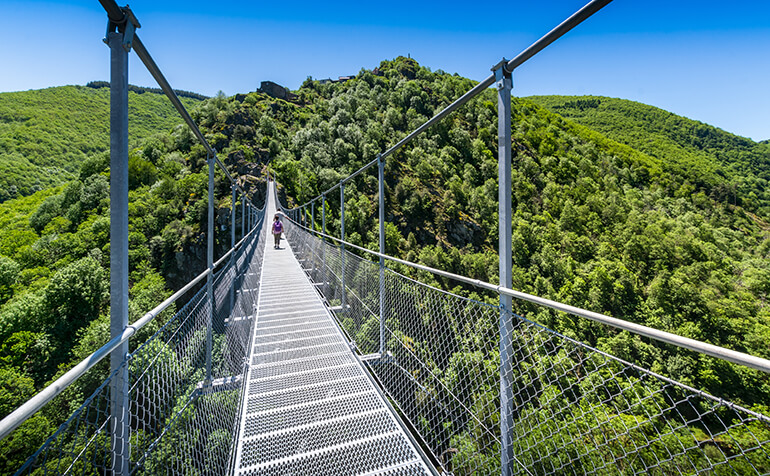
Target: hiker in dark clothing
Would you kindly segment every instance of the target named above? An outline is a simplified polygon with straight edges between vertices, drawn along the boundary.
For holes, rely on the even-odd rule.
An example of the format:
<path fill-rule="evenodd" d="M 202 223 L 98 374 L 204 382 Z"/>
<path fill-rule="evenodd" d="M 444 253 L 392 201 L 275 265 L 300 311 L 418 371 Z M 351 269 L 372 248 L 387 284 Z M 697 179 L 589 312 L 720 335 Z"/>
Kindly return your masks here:
<path fill-rule="evenodd" d="M 283 229 L 282 223 L 278 214 L 275 214 L 274 221 L 272 225 L 272 232 L 274 236 L 274 248 L 279 249 L 280 240 Z"/>

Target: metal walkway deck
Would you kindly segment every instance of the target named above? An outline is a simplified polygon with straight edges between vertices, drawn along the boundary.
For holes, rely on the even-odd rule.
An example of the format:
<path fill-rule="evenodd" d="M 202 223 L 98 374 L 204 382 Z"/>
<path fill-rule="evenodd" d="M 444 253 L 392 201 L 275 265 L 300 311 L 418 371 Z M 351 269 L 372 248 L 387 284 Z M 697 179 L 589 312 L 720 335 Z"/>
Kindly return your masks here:
<path fill-rule="evenodd" d="M 295 258 L 288 243 L 283 239 L 280 249 L 273 249 L 273 237 L 267 239 L 256 319 L 237 447 L 235 473 L 241 475 L 343 475 L 366 474 L 401 475 L 433 474 L 361 363 L 350 348 L 326 306 Z M 271 188 L 268 203 L 268 217 L 273 217 L 276 209 Z"/>

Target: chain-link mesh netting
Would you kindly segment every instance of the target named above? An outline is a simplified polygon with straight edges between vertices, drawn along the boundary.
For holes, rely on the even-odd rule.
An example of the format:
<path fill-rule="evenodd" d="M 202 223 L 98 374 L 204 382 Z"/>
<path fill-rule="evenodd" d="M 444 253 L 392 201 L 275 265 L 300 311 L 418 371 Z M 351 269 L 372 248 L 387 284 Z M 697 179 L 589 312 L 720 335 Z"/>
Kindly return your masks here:
<path fill-rule="evenodd" d="M 241 391 L 260 278 L 265 235 L 262 231 L 264 210 L 258 219 L 255 232 L 215 274 L 213 281 L 214 309 L 210 309 L 205 281 L 195 295 L 156 332 L 137 348 L 124 363 L 128 368 L 129 380 L 130 474 L 225 474 L 232 463 L 233 443 L 241 401 Z M 114 374 L 91 395 L 24 465 L 16 474 L 109 474 L 113 457 L 110 414 L 110 383 Z M 208 320 L 210 311 L 212 315 L 211 385 L 206 385 Z"/>
<path fill-rule="evenodd" d="M 770 418 L 712 396 L 619 359 L 514 314 L 510 365 L 503 369 L 512 385 L 513 405 L 511 428 L 513 448 L 512 474 L 770 474 Z M 386 355 L 369 361 L 370 369 L 440 466 L 455 474 L 500 474 L 500 375 L 499 328 L 500 308 L 438 290 L 385 269 L 384 283 Z M 379 352 L 379 314 L 380 265 L 343 251 L 288 223 L 287 235 L 298 258 L 336 313 L 337 320 L 362 354 Z"/>

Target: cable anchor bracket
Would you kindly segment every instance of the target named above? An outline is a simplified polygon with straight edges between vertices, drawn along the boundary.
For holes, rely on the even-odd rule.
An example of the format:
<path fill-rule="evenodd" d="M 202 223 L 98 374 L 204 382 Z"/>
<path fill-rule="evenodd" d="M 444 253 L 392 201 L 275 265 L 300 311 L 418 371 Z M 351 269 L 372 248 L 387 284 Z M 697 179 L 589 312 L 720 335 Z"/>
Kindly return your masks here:
<path fill-rule="evenodd" d="M 494 72 L 496 84 L 495 85 L 497 90 L 501 90 L 506 87 L 512 88 L 512 75 L 513 71 L 508 71 L 508 61 L 506 58 L 502 58 L 502 60 L 490 69 Z"/>
<path fill-rule="evenodd" d="M 110 33 L 118 32 L 123 33 L 123 47 L 126 52 L 130 52 L 132 45 L 136 29 L 140 28 L 141 26 L 138 20 L 127 4 L 125 7 L 121 7 L 121 11 L 123 12 L 123 18 L 117 22 L 112 19 L 108 19 L 108 24 L 104 40 L 105 44 L 108 44 L 108 38 Z"/>

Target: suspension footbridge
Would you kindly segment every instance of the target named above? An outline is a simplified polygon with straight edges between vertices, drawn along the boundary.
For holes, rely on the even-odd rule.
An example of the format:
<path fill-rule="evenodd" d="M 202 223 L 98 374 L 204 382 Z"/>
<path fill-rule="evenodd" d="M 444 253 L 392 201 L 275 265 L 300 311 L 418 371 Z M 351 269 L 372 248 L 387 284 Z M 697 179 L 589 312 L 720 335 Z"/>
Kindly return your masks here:
<path fill-rule="evenodd" d="M 183 106 L 136 33 L 140 25 L 133 13 L 109 0 L 100 0 L 108 15 L 107 41 L 111 56 L 111 340 L 0 422 L 0 441 L 22 438 L 38 412 L 50 407 L 75 409 L 15 473 L 20 474 L 243 474 L 413 475 L 420 474 L 770 474 L 770 417 L 759 409 L 742 406 L 616 357 L 513 311 L 515 301 L 593 321 L 595 325 L 688 350 L 697 358 L 722 359 L 764 379 L 770 372 L 770 361 L 516 291 L 511 288 L 511 95 L 513 70 L 610 2 L 594 0 L 510 61 L 500 61 L 488 77 L 372 161 L 325 192 L 297 208 L 279 202 L 274 175 L 263 177 L 264 188 L 244 190 L 244 182 L 230 173 Z M 385 255 L 385 163 L 397 150 L 494 84 L 498 99 L 500 283 L 488 283 Z M 136 322 L 128 322 L 128 213 L 127 56 L 135 51 L 205 149 L 209 171 L 207 269 Z M 352 245 L 345 237 L 345 184 L 377 169 L 380 252 Z M 230 249 L 215 260 L 215 172 L 218 167 L 231 186 Z M 495 305 L 441 290 L 415 278 L 428 273 L 494 295 Z M 269 243 L 269 218 L 280 212 L 285 217 L 286 239 L 278 250 Z M 325 228 L 329 197 L 339 189 L 340 235 Z M 67 388 L 84 377 L 101 382 L 92 394 L 73 398 Z M 158 330 L 148 337 L 137 334 L 151 322 Z M 109 372 L 98 364 L 109 356 Z"/>

